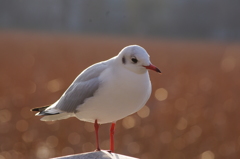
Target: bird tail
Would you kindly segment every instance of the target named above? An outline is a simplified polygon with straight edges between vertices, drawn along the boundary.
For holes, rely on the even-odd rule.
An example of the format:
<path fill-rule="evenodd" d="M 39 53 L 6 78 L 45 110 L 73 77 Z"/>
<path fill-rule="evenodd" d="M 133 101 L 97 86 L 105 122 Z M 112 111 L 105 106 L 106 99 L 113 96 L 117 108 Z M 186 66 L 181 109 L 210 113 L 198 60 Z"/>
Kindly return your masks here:
<path fill-rule="evenodd" d="M 49 106 L 38 107 L 31 109 L 31 111 L 35 111 L 39 112 L 34 115 L 37 116 L 45 116 L 43 117 L 39 120 L 46 121 L 53 121 L 57 120 L 66 119 L 73 116 L 73 114 L 72 113 L 60 112 L 59 111 L 59 110 L 53 108 L 47 109 L 48 108 L 52 105 L 47 105 Z"/>

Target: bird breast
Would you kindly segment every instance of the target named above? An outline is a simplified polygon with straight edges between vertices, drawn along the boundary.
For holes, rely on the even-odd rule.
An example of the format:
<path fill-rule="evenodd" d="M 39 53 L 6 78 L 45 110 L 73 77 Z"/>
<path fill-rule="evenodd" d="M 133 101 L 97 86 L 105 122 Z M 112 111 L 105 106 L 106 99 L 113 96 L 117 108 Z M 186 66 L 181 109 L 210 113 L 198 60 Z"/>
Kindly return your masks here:
<path fill-rule="evenodd" d="M 137 74 L 125 69 L 113 73 L 111 76 L 107 77 L 105 76 L 111 74 L 112 69 L 107 69 L 100 75 L 99 79 L 101 82 L 99 89 L 95 92 L 94 96 L 86 100 L 83 105 L 79 107 L 78 113 L 76 114 L 78 119 L 86 121 L 93 122 L 97 119 L 99 123 L 107 123 L 116 121 L 136 112 L 144 106 L 149 98 L 151 93 L 151 84 L 148 72 L 141 74 Z"/>

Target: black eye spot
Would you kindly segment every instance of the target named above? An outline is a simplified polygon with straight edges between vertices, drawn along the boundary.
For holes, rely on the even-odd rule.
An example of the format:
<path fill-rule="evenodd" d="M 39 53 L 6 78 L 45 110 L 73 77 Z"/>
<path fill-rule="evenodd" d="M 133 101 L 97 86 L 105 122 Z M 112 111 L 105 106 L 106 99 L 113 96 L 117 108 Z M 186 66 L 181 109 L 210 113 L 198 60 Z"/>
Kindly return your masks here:
<path fill-rule="evenodd" d="M 139 61 L 135 58 L 137 57 L 132 57 L 131 59 L 134 64 L 135 64 Z"/>
<path fill-rule="evenodd" d="M 122 58 L 122 63 L 125 64 L 126 62 L 124 55 Z"/>

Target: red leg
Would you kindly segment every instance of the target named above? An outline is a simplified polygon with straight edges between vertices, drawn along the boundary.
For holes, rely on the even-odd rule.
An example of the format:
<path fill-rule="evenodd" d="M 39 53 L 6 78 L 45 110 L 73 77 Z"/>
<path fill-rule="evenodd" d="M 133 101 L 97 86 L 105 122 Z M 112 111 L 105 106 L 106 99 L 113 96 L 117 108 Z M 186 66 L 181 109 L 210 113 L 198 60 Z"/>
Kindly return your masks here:
<path fill-rule="evenodd" d="M 113 123 L 111 124 L 110 133 L 110 151 L 113 152 L 114 152 L 114 135 L 115 123 Z"/>
<path fill-rule="evenodd" d="M 98 125 L 97 121 L 96 119 L 94 125 L 96 136 L 96 143 L 97 149 L 95 150 L 100 151 L 99 142 L 98 136 L 99 124 Z"/>

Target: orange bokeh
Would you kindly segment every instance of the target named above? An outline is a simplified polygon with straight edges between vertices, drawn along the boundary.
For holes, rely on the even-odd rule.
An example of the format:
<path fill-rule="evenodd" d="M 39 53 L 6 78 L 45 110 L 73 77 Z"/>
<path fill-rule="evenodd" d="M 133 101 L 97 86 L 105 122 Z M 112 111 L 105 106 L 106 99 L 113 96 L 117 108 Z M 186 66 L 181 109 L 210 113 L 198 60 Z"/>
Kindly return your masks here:
<path fill-rule="evenodd" d="M 167 41 L 156 39 L 146 39 L 115 37 L 70 35 L 19 33 L 13 33 L 1 32 L 0 38 L 0 159 L 30 159 L 34 158 L 39 159 L 92 151 L 95 149 L 95 137 L 93 124 L 83 122 L 73 118 L 65 120 L 50 122 L 42 122 L 39 117 L 35 117 L 33 112 L 28 111 L 32 108 L 49 104 L 56 101 L 79 73 L 91 64 L 104 60 L 116 55 L 125 45 L 138 44 L 144 47 L 151 56 L 151 61 L 162 71 L 162 75 L 150 72 L 153 89 L 151 98 L 143 109 L 136 113 L 117 122 L 115 135 L 116 143 L 116 153 L 138 157 L 142 159 L 157 159 L 161 158 L 174 159 L 233 159 L 240 158 L 240 128 L 239 124 L 240 118 L 240 102 L 239 98 L 240 92 L 240 45 L 236 43 L 225 43 L 189 41 Z M 109 123 L 100 126 L 100 144 L 103 149 L 109 149 Z"/>

